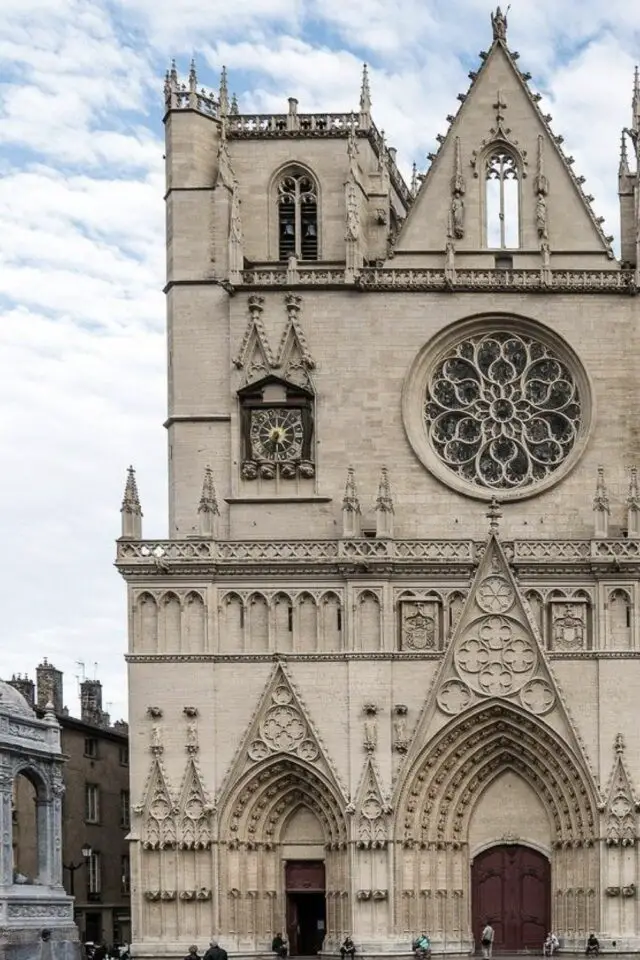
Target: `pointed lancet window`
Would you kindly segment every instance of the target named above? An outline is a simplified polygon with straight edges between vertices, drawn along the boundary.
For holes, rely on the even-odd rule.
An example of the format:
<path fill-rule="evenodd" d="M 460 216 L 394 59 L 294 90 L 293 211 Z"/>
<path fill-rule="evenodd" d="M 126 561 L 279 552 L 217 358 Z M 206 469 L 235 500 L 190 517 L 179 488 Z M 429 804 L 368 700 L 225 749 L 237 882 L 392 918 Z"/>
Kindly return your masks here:
<path fill-rule="evenodd" d="M 316 184 L 309 174 L 299 169 L 293 169 L 285 172 L 279 179 L 277 189 L 279 244 L 279 260 L 286 261 L 293 255 L 300 260 L 318 260 L 318 193 Z"/>
<path fill-rule="evenodd" d="M 487 247 L 491 249 L 514 249 L 520 246 L 519 178 L 518 164 L 513 154 L 501 145 L 497 145 L 487 154 L 485 166 L 485 195 L 486 239 Z"/>

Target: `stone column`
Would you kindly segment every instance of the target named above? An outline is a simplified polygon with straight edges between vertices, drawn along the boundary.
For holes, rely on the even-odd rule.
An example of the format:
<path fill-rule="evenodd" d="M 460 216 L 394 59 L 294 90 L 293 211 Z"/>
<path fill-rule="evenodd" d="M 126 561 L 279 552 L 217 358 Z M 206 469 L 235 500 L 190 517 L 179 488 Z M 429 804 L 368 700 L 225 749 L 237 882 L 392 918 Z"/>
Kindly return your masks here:
<path fill-rule="evenodd" d="M 13 881 L 13 854 L 12 843 L 13 839 L 12 816 L 12 782 L 4 776 L 0 780 L 0 835 L 1 839 L 0 850 L 0 885 L 10 885 Z"/>

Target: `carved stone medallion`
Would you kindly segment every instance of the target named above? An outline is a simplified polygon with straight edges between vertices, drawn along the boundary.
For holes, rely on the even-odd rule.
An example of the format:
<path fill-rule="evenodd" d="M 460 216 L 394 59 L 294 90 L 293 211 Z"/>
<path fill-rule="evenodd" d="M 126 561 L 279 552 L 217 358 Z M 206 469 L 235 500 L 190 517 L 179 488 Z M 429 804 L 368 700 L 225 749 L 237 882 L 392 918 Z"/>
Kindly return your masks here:
<path fill-rule="evenodd" d="M 545 679 L 538 678 L 527 683 L 520 693 L 520 698 L 523 705 L 533 713 L 539 715 L 545 714 L 551 710 L 555 703 L 555 694 L 549 683 Z"/>
<path fill-rule="evenodd" d="M 298 743 L 304 739 L 306 732 L 306 728 L 296 709 L 288 706 L 280 705 L 269 710 L 262 725 L 262 733 L 264 738 L 275 750 L 290 751 L 294 749 Z"/>
<path fill-rule="evenodd" d="M 512 588 L 504 577 L 494 575 L 486 578 L 479 586 L 476 595 L 476 602 L 483 611 L 494 614 L 501 614 L 507 612 L 513 605 L 515 598 Z"/>
<path fill-rule="evenodd" d="M 469 706 L 473 700 L 473 694 L 470 688 L 464 683 L 454 679 L 444 683 L 437 695 L 437 701 L 440 708 L 444 712 L 451 715 L 457 715 Z"/>

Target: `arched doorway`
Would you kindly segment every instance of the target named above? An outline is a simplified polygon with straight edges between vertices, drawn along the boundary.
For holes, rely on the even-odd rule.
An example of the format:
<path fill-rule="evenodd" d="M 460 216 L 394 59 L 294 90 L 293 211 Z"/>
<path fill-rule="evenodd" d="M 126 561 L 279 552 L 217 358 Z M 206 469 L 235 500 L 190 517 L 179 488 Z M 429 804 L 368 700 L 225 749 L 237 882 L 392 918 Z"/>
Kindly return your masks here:
<path fill-rule="evenodd" d="M 488 920 L 495 932 L 494 952 L 509 952 L 531 950 L 541 951 L 541 946 L 550 927 L 551 907 L 551 873 L 549 860 L 540 852 L 521 844 L 508 844 L 491 847 L 474 858 L 471 870 L 473 935 L 479 945 L 483 928 Z"/>

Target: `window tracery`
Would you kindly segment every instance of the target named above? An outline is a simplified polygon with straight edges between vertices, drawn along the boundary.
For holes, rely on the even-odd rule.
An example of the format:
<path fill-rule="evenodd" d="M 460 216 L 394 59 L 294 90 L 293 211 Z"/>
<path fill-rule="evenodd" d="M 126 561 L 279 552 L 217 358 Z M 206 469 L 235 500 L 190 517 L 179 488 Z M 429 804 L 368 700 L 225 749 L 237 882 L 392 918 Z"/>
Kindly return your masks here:
<path fill-rule="evenodd" d="M 498 145 L 487 154 L 485 162 L 485 200 L 486 222 L 486 244 L 491 249 L 512 249 L 520 246 L 519 173 L 518 164 L 514 155 L 502 145 Z"/>
<path fill-rule="evenodd" d="M 300 260 L 318 260 L 318 193 L 316 184 L 310 175 L 303 170 L 293 169 L 285 172 L 280 178 L 277 186 L 279 253 L 279 260 L 284 261 L 293 256 Z"/>
<path fill-rule="evenodd" d="M 424 407 L 424 420 L 431 446 L 441 464 L 454 474 L 474 485 L 495 490 L 519 490 L 545 480 L 567 461 L 577 443 L 583 420 L 583 398 L 574 373 L 552 349 L 534 337 L 501 330 L 464 338 L 452 345 L 434 367 L 428 379 Z"/>

